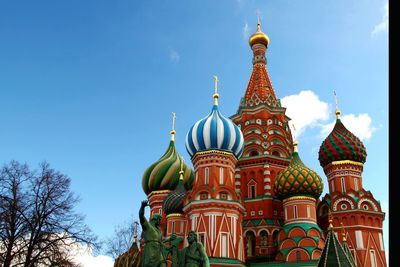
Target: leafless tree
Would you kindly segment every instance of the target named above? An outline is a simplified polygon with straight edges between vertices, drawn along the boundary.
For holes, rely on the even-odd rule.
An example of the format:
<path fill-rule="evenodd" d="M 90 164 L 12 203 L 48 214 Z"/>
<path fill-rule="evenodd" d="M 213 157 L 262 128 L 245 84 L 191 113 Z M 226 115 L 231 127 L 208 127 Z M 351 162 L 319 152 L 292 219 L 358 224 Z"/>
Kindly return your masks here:
<path fill-rule="evenodd" d="M 13 160 L 9 165 L 2 168 L 0 172 L 0 253 L 0 262 L 5 267 L 10 265 L 12 261 L 20 261 L 22 257 L 23 247 L 21 245 L 21 241 L 28 233 L 27 225 L 28 225 L 25 215 L 28 211 L 29 207 L 27 194 L 24 186 L 31 178 L 29 169 L 26 164 L 23 165 Z"/>
<path fill-rule="evenodd" d="M 115 260 L 118 256 L 129 250 L 132 246 L 134 242 L 138 242 L 141 234 L 140 226 L 138 220 L 131 219 L 129 221 L 114 227 L 114 231 L 113 236 L 109 237 L 104 241 L 105 245 L 105 253 L 111 257 Z M 133 237 L 136 235 L 136 238 Z"/>
<path fill-rule="evenodd" d="M 14 161 L 3 167 L 0 173 L 0 232 L 1 237 L 0 254 L 4 249 L 6 255 L 0 258 L 0 262 L 4 267 L 15 266 L 31 267 L 38 266 L 78 266 L 70 260 L 69 248 L 78 243 L 98 248 L 97 238 L 85 223 L 83 215 L 77 213 L 73 210 L 80 199 L 70 190 L 71 181 L 69 177 L 51 168 L 47 162 L 41 163 L 38 171 L 30 171 L 26 165 Z"/>

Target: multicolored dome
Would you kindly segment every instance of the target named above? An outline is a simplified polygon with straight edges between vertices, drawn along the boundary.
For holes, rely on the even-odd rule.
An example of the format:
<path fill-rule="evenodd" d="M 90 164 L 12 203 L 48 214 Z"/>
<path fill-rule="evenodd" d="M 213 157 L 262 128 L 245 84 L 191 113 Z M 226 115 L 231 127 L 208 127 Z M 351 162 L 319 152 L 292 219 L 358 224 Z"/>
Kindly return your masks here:
<path fill-rule="evenodd" d="M 183 172 L 180 172 L 180 178 L 177 186 L 175 190 L 168 194 L 164 200 L 163 205 L 163 210 L 165 213 L 167 215 L 175 213 L 183 214 L 184 200 L 186 196 L 186 189 L 184 185 L 183 176 Z"/>
<path fill-rule="evenodd" d="M 364 146 L 360 139 L 352 133 L 344 126 L 339 117 L 340 113 L 337 113 L 337 119 L 334 127 L 332 131 L 321 144 L 319 152 L 319 160 L 320 164 L 323 168 L 332 162 L 336 161 L 349 160 L 358 162 L 365 163 L 367 154 Z"/>
<path fill-rule="evenodd" d="M 150 166 L 146 170 L 143 175 L 142 182 L 142 187 L 144 192 L 148 195 L 153 191 L 164 190 L 174 190 L 178 184 L 180 167 L 182 159 L 179 156 L 175 148 L 175 143 L 172 137 L 167 150 L 161 158 Z M 183 178 L 186 188 L 191 189 L 194 179 L 194 172 L 187 165 L 183 163 L 183 172 L 184 170 Z"/>
<path fill-rule="evenodd" d="M 314 171 L 305 166 L 298 154 L 297 149 L 297 145 L 295 144 L 295 148 L 290 164 L 279 174 L 275 181 L 274 186 L 274 191 L 276 195 L 282 199 L 288 198 L 292 196 L 296 196 L 300 195 L 305 196 L 311 196 L 317 199 L 321 194 L 323 190 L 323 185 L 321 177 Z"/>
<path fill-rule="evenodd" d="M 191 157 L 193 156 L 198 152 L 209 150 L 219 150 L 231 152 L 238 158 L 242 155 L 244 147 L 244 140 L 243 135 L 238 126 L 234 124 L 231 120 L 223 116 L 218 109 L 218 94 L 214 94 L 214 105 L 210 114 L 206 117 L 196 122 L 190 129 L 186 137 L 186 148 Z"/>

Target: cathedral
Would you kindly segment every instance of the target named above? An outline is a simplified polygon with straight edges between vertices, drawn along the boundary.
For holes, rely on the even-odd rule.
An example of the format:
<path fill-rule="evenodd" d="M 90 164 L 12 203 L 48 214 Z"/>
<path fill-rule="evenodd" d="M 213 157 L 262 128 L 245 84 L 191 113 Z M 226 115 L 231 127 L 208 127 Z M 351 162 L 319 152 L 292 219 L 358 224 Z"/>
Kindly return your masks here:
<path fill-rule="evenodd" d="M 248 84 L 236 113 L 228 117 L 222 114 L 219 109 L 218 80 L 215 76 L 215 90 L 210 101 L 211 112 L 205 117 L 195 122 L 186 135 L 186 148 L 193 165 L 193 169 L 186 164 L 175 149 L 175 130 L 172 126 L 168 148 L 164 155 L 145 170 L 142 180 L 142 187 L 150 204 L 150 217 L 156 214 L 162 215 L 160 227 L 163 237 L 167 238 L 174 233 L 185 240 L 182 247 L 187 245 L 186 237 L 189 231 L 196 231 L 198 241 L 203 244 L 211 266 L 330 266 L 375 267 L 387 266 L 382 227 L 385 216 L 380 205 L 371 192 L 363 187 L 363 168 L 367 155 L 365 145 L 342 124 L 340 109 L 336 107 L 336 121 L 333 129 L 320 145 L 318 160 L 326 176 L 321 176 L 303 163 L 301 157 L 307 151 L 300 151 L 289 127 L 290 120 L 273 87 L 268 73 L 266 53 L 270 41 L 258 22 L 257 31 L 249 37 L 249 44 L 253 54 L 252 62 L 253 68 Z M 329 193 L 321 197 L 324 187 L 329 188 Z"/>

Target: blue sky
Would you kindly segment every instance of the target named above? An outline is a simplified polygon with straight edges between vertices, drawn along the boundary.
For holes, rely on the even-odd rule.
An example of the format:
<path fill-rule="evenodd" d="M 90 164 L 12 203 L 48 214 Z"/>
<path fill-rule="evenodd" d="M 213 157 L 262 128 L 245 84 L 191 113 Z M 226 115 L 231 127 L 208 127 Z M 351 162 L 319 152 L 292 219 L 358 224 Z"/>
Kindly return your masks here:
<path fill-rule="evenodd" d="M 86 221 L 100 238 L 111 236 L 115 225 L 137 216 L 140 203 L 146 197 L 141 188 L 141 181 L 144 170 L 160 157 L 167 149 L 171 124 L 171 111 L 176 113 L 176 146 L 179 154 L 191 162 L 184 145 L 185 134 L 193 124 L 212 110 L 213 75 L 219 76 L 220 110 L 226 117 L 234 114 L 244 93 L 250 76 L 252 54 L 247 38 L 256 30 L 257 10 L 261 16 L 262 30 L 271 38 L 267 54 L 269 74 L 277 96 L 285 103 L 298 131 L 299 149 L 302 160 L 327 180 L 318 161 L 318 148 L 330 130 L 328 125 L 334 121 L 335 100 L 332 93 L 335 89 L 345 126 L 363 139 L 368 154 L 363 173 L 363 184 L 381 203 L 383 208 L 388 211 L 388 11 L 387 0 L 305 1 L 296 0 L 262 1 L 228 0 L 220 1 L 121 1 L 81 0 L 77 1 L 0 1 L 0 163 L 4 164 L 14 159 L 36 168 L 39 162 L 46 160 L 54 167 L 72 178 L 72 188 L 82 199 L 77 209 L 86 215 Z M 388 245 L 388 212 L 384 227 L 384 242 Z"/>

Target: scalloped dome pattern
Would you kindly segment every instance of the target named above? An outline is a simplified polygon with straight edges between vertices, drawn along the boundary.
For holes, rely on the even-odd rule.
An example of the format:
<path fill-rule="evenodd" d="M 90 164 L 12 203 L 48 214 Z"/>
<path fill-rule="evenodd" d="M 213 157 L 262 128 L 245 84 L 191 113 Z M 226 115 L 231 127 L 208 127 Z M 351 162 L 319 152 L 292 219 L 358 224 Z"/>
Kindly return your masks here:
<path fill-rule="evenodd" d="M 340 119 L 337 119 L 334 127 L 332 131 L 321 144 L 319 152 L 319 161 L 321 166 L 324 167 L 334 161 L 348 160 L 357 161 L 355 162 L 365 163 L 367 154 L 364 145 L 359 138 L 349 131 L 343 124 Z"/>
<path fill-rule="evenodd" d="M 192 157 L 198 152 L 215 149 L 231 152 L 238 158 L 242 155 L 244 147 L 244 140 L 243 135 L 239 127 L 230 120 L 222 115 L 218 109 L 218 105 L 214 105 L 210 114 L 206 117 L 196 122 L 190 129 L 186 136 L 186 148 L 191 157 Z"/>
<path fill-rule="evenodd" d="M 170 143 L 167 150 L 161 158 L 146 169 L 143 175 L 142 180 L 142 188 L 146 195 L 150 194 L 152 191 L 165 190 L 174 190 L 178 184 L 180 168 L 182 159 L 179 156 L 175 148 L 174 141 L 170 141 Z M 194 179 L 194 174 L 193 170 L 188 167 L 184 162 L 183 164 L 184 178 L 184 183 L 186 188 L 191 189 Z"/>
<path fill-rule="evenodd" d="M 311 196 L 317 199 L 321 194 L 323 190 L 323 185 L 321 177 L 314 171 L 305 166 L 299 156 L 297 151 L 292 154 L 292 159 L 290 163 L 278 176 L 275 181 L 274 186 L 274 191 L 277 196 L 283 199 L 298 195 L 307 196 Z"/>

